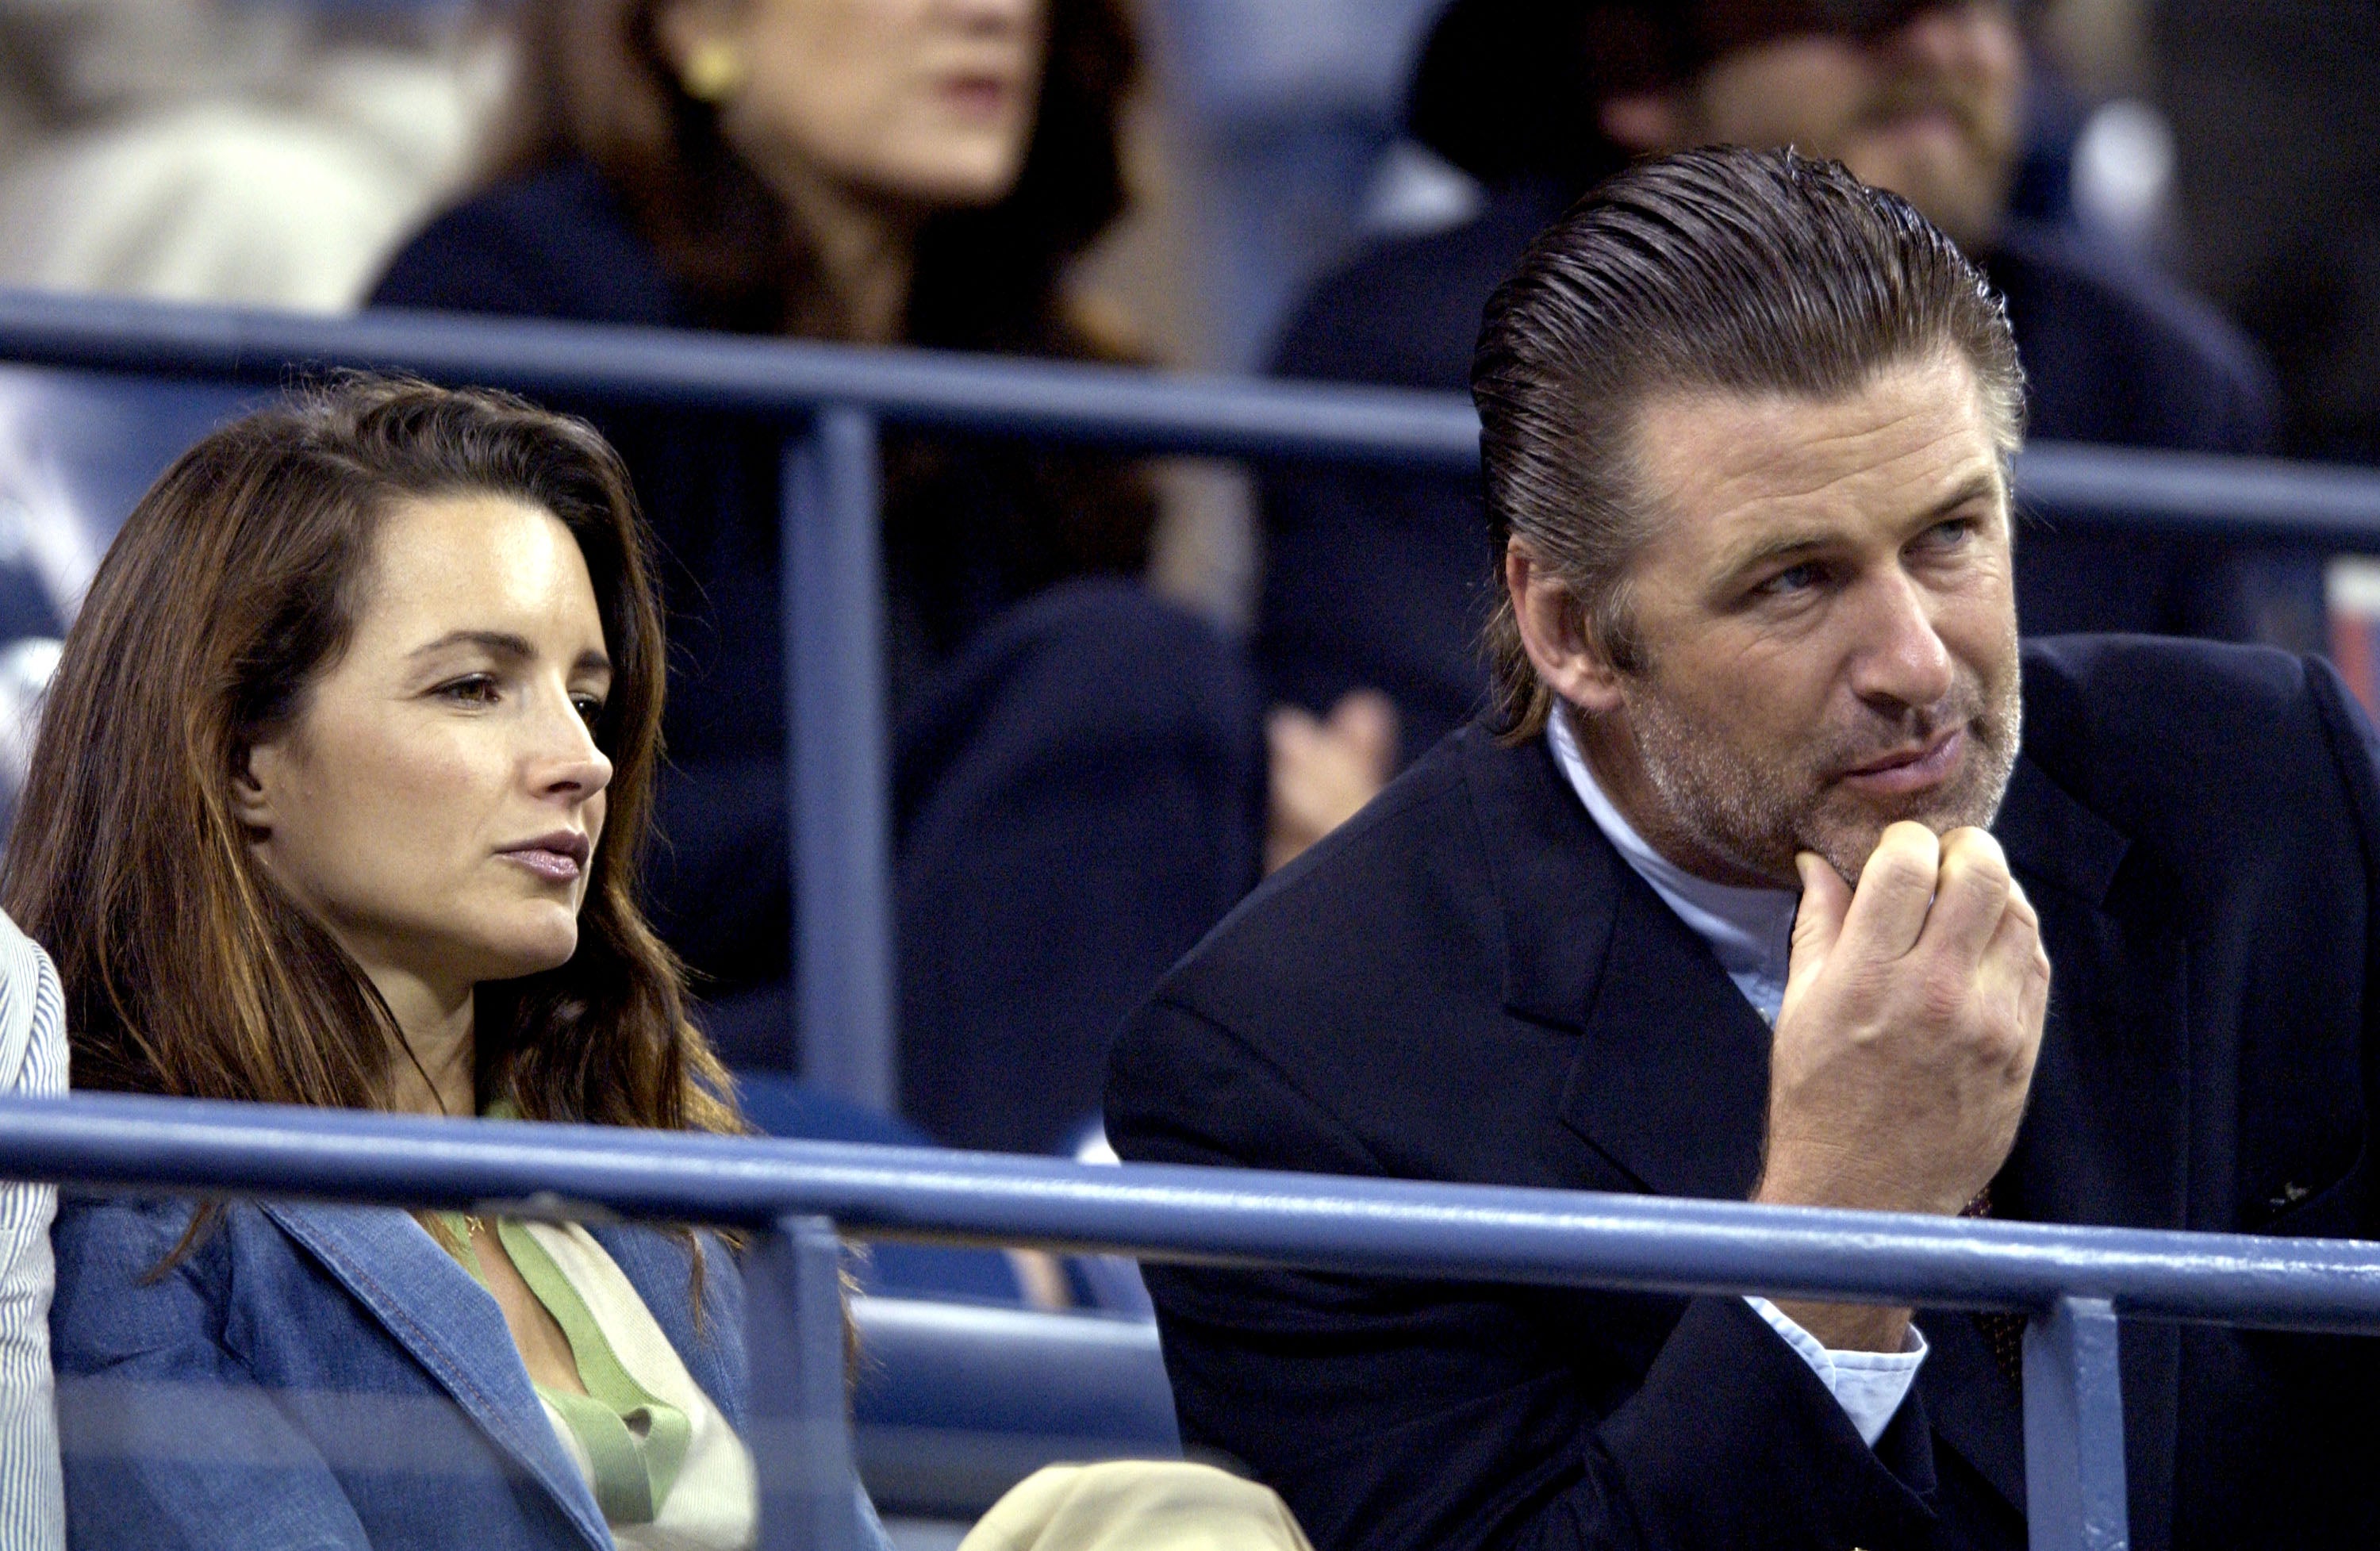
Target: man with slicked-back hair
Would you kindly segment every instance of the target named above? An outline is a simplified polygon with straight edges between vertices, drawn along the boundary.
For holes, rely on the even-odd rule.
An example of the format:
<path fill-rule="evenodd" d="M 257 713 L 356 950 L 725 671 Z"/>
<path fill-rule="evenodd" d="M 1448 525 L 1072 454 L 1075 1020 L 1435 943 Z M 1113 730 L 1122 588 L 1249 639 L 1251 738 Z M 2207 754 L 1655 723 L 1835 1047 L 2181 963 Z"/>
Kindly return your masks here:
<path fill-rule="evenodd" d="M 1708 150 L 1638 164 L 1541 235 L 1489 304 L 1474 371 L 1500 606 L 1488 640 L 1495 703 L 1226 919 L 1125 1026 L 1110 1071 L 1110 1134 L 1126 1158 L 2078 1223 L 2286 1235 L 2380 1235 L 2365 1143 L 2375 1073 L 2372 960 L 2380 939 L 2380 785 L 2373 731 L 2325 664 L 2266 649 L 2117 636 L 2017 642 L 2009 467 L 2022 433 L 2023 382 L 1999 300 L 1954 245 L 1903 200 L 1792 152 Z M 1201 1268 L 1148 1269 L 1186 1445 L 1235 1457 L 1284 1496 L 1318 1547 L 2022 1547 L 2026 1501 L 2016 1324 L 1961 1312 Z M 2380 1534 L 2380 1489 L 2364 1456 L 2380 1430 L 2380 1342 L 2127 1322 L 2121 1333 L 2131 1544 L 2141 1547 L 2372 1544 Z"/>

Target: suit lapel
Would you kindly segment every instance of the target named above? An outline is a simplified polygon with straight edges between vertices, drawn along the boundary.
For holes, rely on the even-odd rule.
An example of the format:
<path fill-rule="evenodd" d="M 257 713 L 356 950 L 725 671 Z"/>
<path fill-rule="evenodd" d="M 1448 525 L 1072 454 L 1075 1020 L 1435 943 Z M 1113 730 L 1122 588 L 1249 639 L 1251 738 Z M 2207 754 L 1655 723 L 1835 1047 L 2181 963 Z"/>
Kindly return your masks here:
<path fill-rule="evenodd" d="M 1765 1131 L 1770 1031 L 1718 965 L 1709 949 L 1619 855 L 1566 784 L 1543 738 L 1509 749 L 1476 737 L 1468 776 L 1503 919 L 1506 1007 L 1521 1016 L 1578 1030 L 1581 1038 L 1560 1103 L 1560 1123 L 1637 1188 L 1662 1194 L 1742 1199 L 1756 1181 Z"/>
<path fill-rule="evenodd" d="M 492 1298 L 408 1216 L 397 1209 L 267 1203 L 262 1209 L 371 1314 L 525 1475 L 547 1492 L 589 1545 L 608 1551 L 612 1537 L 583 1480 L 562 1448 L 523 1368 L 502 1312 Z"/>
<path fill-rule="evenodd" d="M 1996 1211 L 2023 1220 L 2149 1228 L 2185 1228 L 2190 1105 L 2186 943 L 2155 903 L 2174 887 L 2127 839 L 2070 797 L 2029 759 L 2020 759 L 1995 830 L 2039 915 L 2053 972 L 2051 1002 L 2029 1107 L 2010 1159 L 1993 1186 Z M 1999 1374 L 1972 1319 L 1962 1313 L 1925 1311 L 1918 1321 L 1934 1350 L 1917 1382 L 1937 1433 L 2020 1509 L 2025 1504 L 2021 1392 Z M 2121 1332 L 2133 1544 L 2169 1545 L 2180 1334 L 2174 1326 L 2131 1321 Z"/>

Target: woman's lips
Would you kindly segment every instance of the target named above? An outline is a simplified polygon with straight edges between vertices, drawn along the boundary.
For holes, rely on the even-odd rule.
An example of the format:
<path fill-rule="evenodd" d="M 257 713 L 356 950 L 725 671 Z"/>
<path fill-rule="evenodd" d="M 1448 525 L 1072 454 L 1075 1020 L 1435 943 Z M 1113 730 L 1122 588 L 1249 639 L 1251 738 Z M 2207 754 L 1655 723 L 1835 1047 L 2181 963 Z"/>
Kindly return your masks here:
<path fill-rule="evenodd" d="M 498 854 L 548 880 L 567 883 L 580 878 L 592 851 L 592 842 L 586 835 L 573 831 L 558 831 L 518 845 L 504 848 Z"/>
<path fill-rule="evenodd" d="M 1900 795 L 1926 790 L 1947 779 L 1958 767 L 1967 735 L 1962 728 L 1950 731 L 1927 746 L 1882 758 L 1844 773 L 1837 779 L 1842 784 L 1875 795 Z"/>
<path fill-rule="evenodd" d="M 583 868 L 577 857 L 562 852 L 537 847 L 504 851 L 501 854 L 542 878 L 555 882 L 574 882 L 581 877 Z"/>
<path fill-rule="evenodd" d="M 1007 79 L 993 75 L 964 75 L 946 79 L 941 85 L 941 93 L 944 101 L 965 116 L 984 120 L 995 118 L 1006 111 L 1014 91 Z"/>

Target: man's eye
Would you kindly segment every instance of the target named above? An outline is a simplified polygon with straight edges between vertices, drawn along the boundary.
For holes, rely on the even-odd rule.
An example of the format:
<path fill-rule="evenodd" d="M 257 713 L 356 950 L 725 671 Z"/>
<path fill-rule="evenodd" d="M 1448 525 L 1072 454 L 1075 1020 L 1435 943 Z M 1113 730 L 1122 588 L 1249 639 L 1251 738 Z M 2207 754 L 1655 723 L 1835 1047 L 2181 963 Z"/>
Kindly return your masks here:
<path fill-rule="evenodd" d="M 498 685 L 493 675 L 480 673 L 468 675 L 441 685 L 435 693 L 455 703 L 476 706 L 494 705 L 499 697 Z"/>
<path fill-rule="evenodd" d="M 1956 518 L 1940 523 L 1926 531 L 1923 539 L 1937 548 L 1952 548 L 1960 546 L 1973 537 L 1977 526 L 1972 518 Z"/>
<path fill-rule="evenodd" d="M 1804 563 L 1768 577 L 1755 590 L 1763 596 L 1776 597 L 1794 594 L 1816 585 L 1822 577 L 1821 568 L 1815 563 Z"/>

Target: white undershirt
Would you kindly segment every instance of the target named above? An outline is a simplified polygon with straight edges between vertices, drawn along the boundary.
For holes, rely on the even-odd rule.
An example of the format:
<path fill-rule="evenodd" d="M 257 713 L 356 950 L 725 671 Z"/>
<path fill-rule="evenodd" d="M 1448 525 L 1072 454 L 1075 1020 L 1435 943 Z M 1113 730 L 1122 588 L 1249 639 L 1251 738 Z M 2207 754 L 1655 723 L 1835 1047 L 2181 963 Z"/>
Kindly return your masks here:
<path fill-rule="evenodd" d="M 1578 746 L 1564 707 L 1548 720 L 1548 738 L 1560 768 L 1597 827 L 1629 864 L 1683 922 L 1710 946 L 1721 967 L 1766 1022 L 1775 1024 L 1788 977 L 1791 928 L 1799 903 L 1794 891 L 1722 885 L 1690 875 L 1652 848 L 1603 792 Z M 1901 1404 L 1928 1350 L 1922 1334 L 1911 1325 L 1903 1352 L 1832 1351 L 1763 1297 L 1746 1301 L 1815 1372 L 1865 1442 L 1873 1448 Z"/>

